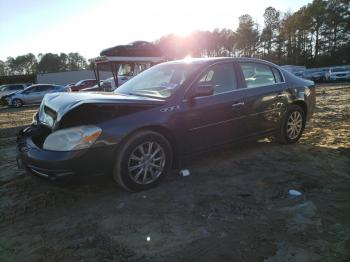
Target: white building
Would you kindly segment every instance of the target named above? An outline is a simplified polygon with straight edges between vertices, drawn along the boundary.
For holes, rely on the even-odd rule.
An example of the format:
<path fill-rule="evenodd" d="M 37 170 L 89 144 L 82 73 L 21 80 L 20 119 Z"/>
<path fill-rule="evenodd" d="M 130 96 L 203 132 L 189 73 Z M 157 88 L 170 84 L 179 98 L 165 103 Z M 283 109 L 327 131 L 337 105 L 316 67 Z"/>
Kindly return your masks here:
<path fill-rule="evenodd" d="M 38 74 L 37 77 L 37 83 L 40 84 L 50 84 L 65 85 L 71 83 L 75 83 L 81 80 L 86 79 L 95 79 L 94 71 L 90 70 L 81 70 L 79 71 L 58 72 L 56 73 Z M 112 73 L 111 72 L 101 71 L 100 74 L 100 79 L 103 80 L 112 77 Z"/>

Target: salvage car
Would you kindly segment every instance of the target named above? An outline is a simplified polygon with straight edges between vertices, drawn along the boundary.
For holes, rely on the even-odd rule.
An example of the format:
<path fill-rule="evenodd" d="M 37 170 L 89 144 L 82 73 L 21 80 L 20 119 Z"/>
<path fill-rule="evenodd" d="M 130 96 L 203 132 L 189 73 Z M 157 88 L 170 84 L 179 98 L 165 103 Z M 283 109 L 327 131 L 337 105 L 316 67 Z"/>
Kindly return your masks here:
<path fill-rule="evenodd" d="M 0 88 L 0 103 L 4 105 L 7 105 L 7 102 L 6 97 L 8 97 L 8 95 L 19 92 L 23 90 L 33 84 L 27 83 L 25 84 L 11 84 L 1 85 Z"/>
<path fill-rule="evenodd" d="M 330 77 L 329 77 L 331 81 L 335 81 L 350 80 L 350 69 L 345 67 L 331 67 L 329 73 L 330 71 Z"/>
<path fill-rule="evenodd" d="M 228 143 L 257 138 L 273 136 L 283 144 L 292 144 L 298 141 L 302 134 L 307 120 L 311 117 L 315 104 L 315 93 L 314 82 L 299 78 L 271 63 L 262 60 L 243 58 L 205 58 L 203 59 L 188 59 L 163 63 L 150 68 L 125 83 L 112 93 L 58 93 L 45 96 L 31 126 L 21 131 L 18 136 L 18 165 L 24 167 L 29 174 L 34 174 L 52 180 L 97 171 L 111 172 L 115 181 L 124 188 L 131 191 L 140 191 L 156 186 L 175 164 L 179 164 L 183 158 L 190 154 Z"/>
<path fill-rule="evenodd" d="M 311 80 L 317 82 L 324 82 L 329 80 L 330 78 L 329 68 L 313 68 L 309 69 L 306 69 L 303 73 L 303 78 Z"/>
<path fill-rule="evenodd" d="M 35 104 L 40 104 L 45 95 L 50 93 L 61 92 L 69 92 L 70 90 L 71 89 L 67 88 L 57 85 L 49 84 L 37 84 L 31 86 L 27 88 L 22 91 L 6 96 L 7 103 L 9 107 L 20 107 L 24 105 Z"/>

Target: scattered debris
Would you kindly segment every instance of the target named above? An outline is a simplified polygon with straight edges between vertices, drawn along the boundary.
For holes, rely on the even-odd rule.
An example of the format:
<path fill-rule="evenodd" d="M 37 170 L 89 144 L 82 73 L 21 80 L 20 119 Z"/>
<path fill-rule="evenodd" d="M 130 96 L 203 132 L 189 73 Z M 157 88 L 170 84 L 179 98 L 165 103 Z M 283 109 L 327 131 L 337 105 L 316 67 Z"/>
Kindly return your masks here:
<path fill-rule="evenodd" d="M 290 194 L 288 195 L 295 196 L 300 196 L 303 194 L 301 192 L 294 189 L 289 189 L 288 193 Z"/>
<path fill-rule="evenodd" d="M 119 203 L 116 207 L 117 209 L 121 209 L 125 207 L 125 203 L 123 202 Z"/>
<path fill-rule="evenodd" d="M 182 169 L 182 171 L 181 169 L 179 173 L 181 177 L 182 175 L 183 177 L 188 176 L 190 175 L 190 171 L 187 169 Z"/>

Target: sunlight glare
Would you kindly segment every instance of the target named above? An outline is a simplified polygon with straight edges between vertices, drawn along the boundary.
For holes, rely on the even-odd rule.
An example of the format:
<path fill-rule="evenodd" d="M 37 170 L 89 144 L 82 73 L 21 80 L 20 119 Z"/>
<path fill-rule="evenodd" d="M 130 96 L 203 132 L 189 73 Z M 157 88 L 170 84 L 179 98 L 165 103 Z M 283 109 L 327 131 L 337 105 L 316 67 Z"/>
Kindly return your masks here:
<path fill-rule="evenodd" d="M 191 63 L 192 62 L 192 58 L 191 55 L 187 55 L 184 59 L 185 63 Z"/>

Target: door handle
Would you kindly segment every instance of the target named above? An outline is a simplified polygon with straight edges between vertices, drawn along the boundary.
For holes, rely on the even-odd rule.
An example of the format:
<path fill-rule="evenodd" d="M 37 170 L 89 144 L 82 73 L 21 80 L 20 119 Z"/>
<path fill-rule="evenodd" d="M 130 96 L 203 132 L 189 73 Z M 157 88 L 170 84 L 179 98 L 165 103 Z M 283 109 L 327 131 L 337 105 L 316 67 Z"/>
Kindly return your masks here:
<path fill-rule="evenodd" d="M 239 106 L 242 106 L 246 103 L 242 102 L 236 102 L 232 104 L 232 108 Z"/>

